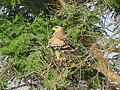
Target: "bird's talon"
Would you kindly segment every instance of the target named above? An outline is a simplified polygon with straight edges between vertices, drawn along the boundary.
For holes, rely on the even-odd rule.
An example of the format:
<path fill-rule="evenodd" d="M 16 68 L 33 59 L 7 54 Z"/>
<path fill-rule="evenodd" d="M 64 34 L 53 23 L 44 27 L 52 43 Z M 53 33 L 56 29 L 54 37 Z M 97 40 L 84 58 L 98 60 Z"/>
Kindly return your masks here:
<path fill-rule="evenodd" d="M 55 61 L 61 61 L 61 59 L 55 59 Z"/>

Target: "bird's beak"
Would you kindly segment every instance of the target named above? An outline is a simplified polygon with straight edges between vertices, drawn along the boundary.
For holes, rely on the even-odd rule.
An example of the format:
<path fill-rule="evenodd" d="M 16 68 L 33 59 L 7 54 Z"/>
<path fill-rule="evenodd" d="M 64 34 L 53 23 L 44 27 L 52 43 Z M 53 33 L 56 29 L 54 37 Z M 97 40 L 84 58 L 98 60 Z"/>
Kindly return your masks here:
<path fill-rule="evenodd" d="M 54 26 L 52 29 L 53 30 L 55 30 Z"/>
<path fill-rule="evenodd" d="M 47 45 L 47 48 L 49 48 L 49 45 Z"/>

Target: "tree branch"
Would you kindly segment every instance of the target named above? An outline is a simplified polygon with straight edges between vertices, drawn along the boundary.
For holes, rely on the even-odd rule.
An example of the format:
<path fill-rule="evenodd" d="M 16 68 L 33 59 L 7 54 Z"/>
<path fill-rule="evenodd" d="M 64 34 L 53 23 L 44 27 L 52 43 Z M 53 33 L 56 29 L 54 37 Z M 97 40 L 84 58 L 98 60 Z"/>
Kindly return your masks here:
<path fill-rule="evenodd" d="M 103 50 L 105 50 L 103 49 L 107 46 L 98 44 L 92 43 L 84 43 L 84 47 L 85 46 L 89 48 L 93 46 L 98 49 Z M 113 52 L 120 53 L 120 48 L 112 47 L 112 48 L 108 50 L 111 52 Z"/>
<path fill-rule="evenodd" d="M 106 60 L 103 58 L 103 54 L 97 49 L 96 49 L 94 46 L 90 48 L 91 57 L 93 57 L 98 61 L 94 64 L 90 66 L 92 67 L 98 71 L 99 72 L 100 72 L 109 79 L 113 81 L 114 83 L 115 81 L 120 88 L 119 84 L 120 86 L 120 76 L 112 71 L 110 71 L 109 67 L 108 69 L 109 62 L 108 64 L 108 60 Z"/>
<path fill-rule="evenodd" d="M 120 85 L 120 76 L 117 74 L 109 70 L 109 67 L 108 69 L 105 63 L 101 63 L 101 60 L 98 61 L 100 61 L 99 64 L 96 65 L 96 67 L 94 67 L 97 71 L 102 73 L 104 75 L 109 79 L 113 81 L 114 82 L 115 82 L 119 85 Z M 120 86 L 119 86 L 119 87 L 120 87 Z"/>
<path fill-rule="evenodd" d="M 120 48 L 113 47 L 108 51 L 120 53 Z M 101 49 L 103 50 L 105 46 L 104 45 L 96 44 L 95 43 L 96 48 Z"/>

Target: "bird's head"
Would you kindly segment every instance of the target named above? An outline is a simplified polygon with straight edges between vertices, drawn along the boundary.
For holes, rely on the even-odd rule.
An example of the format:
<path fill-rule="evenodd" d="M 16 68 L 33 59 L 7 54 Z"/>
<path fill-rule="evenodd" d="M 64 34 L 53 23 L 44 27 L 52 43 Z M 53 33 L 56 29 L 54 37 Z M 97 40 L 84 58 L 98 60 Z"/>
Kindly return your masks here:
<path fill-rule="evenodd" d="M 63 31 L 63 28 L 61 26 L 55 26 L 52 28 L 55 32 L 59 32 Z"/>

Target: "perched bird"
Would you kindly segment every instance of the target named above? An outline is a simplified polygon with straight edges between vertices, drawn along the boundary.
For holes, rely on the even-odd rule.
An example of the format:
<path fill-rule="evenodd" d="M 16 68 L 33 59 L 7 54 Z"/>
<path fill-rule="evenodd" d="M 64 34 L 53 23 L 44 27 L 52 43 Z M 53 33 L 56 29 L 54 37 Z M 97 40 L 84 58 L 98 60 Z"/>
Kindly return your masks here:
<path fill-rule="evenodd" d="M 64 31 L 63 33 L 63 28 L 60 26 L 55 26 L 52 28 L 54 31 L 54 32 L 52 36 L 53 37 L 49 39 L 48 42 L 48 46 L 46 47 L 54 48 L 55 49 L 55 53 L 58 61 L 59 59 L 60 61 L 60 56 L 63 51 L 64 53 L 67 52 L 75 52 L 75 48 L 74 48 L 69 40 L 65 38 Z"/>

